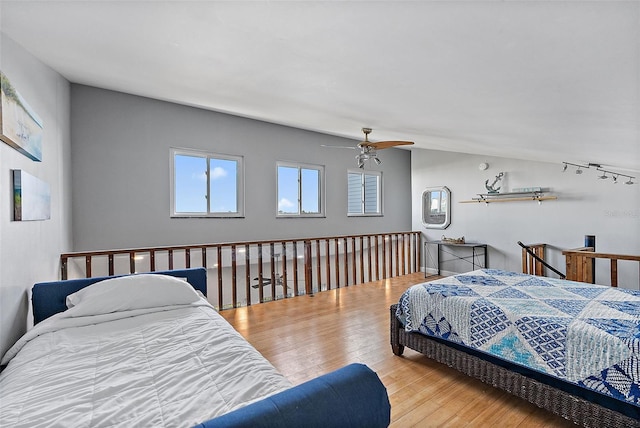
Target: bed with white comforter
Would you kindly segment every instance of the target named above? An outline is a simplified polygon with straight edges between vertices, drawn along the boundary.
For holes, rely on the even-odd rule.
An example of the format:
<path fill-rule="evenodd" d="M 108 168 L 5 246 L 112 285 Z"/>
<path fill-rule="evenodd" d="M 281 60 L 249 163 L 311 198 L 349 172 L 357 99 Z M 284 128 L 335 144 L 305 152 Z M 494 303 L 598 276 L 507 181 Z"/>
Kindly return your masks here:
<path fill-rule="evenodd" d="M 158 284 L 159 274 L 136 289 L 134 282 L 140 283 L 141 275 L 102 282 L 102 289 L 85 292 L 96 286 L 88 287 L 67 298 L 69 309 L 46 319 L 27 332 L 3 358 L 2 365 L 7 365 L 0 375 L 0 427 L 31 427 L 192 426 L 289 388 L 291 384 L 222 318 L 211 305 L 186 282 L 170 277 L 162 279 L 165 283 Z"/>

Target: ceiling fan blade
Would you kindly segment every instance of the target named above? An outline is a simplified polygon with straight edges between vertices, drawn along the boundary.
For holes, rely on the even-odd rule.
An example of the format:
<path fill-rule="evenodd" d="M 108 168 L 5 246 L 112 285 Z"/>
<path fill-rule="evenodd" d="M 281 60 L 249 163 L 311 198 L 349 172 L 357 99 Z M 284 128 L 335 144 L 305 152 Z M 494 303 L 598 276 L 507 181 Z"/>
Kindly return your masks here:
<path fill-rule="evenodd" d="M 360 147 L 371 147 L 378 150 L 383 149 L 404 145 L 412 145 L 415 143 L 408 141 L 381 141 L 379 142 L 364 142 L 360 143 Z"/>
<path fill-rule="evenodd" d="M 357 147 L 349 146 L 345 146 L 329 145 L 325 145 L 323 144 L 321 145 L 322 147 L 333 148 L 348 149 L 355 150 L 356 148 Z"/>

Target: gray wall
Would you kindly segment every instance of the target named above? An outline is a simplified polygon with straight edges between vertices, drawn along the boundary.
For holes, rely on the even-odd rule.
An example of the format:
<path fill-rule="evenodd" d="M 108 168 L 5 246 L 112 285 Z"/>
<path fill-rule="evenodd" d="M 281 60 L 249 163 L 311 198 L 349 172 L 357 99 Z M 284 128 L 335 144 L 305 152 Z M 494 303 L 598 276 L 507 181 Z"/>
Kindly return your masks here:
<path fill-rule="evenodd" d="M 70 159 L 70 125 L 69 117 L 70 87 L 66 80 L 36 59 L 6 36 L 0 33 L 0 68 L 43 121 L 44 125 L 43 152 L 43 162 L 34 162 L 4 143 L 0 142 L 0 331 L 0 354 L 4 353 L 25 331 L 31 318 L 29 314 L 28 293 L 35 282 L 56 279 L 59 271 L 59 254 L 71 250 Z M 48 183 L 51 191 L 51 219 L 43 221 L 12 222 L 11 183 L 11 169 L 20 169 Z"/>
<path fill-rule="evenodd" d="M 565 259 L 560 250 L 584 246 L 584 235 L 596 235 L 596 249 L 600 252 L 640 255 L 640 185 L 613 184 L 611 180 L 598 180 L 596 171 L 592 168 L 577 176 L 573 167 L 562 173 L 562 161 L 572 159 L 558 159 L 558 163 L 546 163 L 415 149 L 412 155 L 412 168 L 413 230 L 421 230 L 429 240 L 440 239 L 443 234 L 449 237 L 465 236 L 466 241 L 481 242 L 489 245 L 489 267 L 521 272 L 521 252 L 517 242 L 530 243 L 546 243 L 550 245 L 548 258 L 560 271 L 565 272 Z M 469 200 L 479 193 L 486 193 L 485 179 L 491 183 L 499 172 L 506 172 L 505 178 L 501 183 L 501 192 L 524 187 L 548 187 L 559 199 L 537 203 L 531 201 L 485 204 L 466 204 L 459 201 Z M 448 186 L 452 193 L 452 224 L 445 230 L 425 229 L 421 222 L 421 193 L 429 186 Z M 638 262 L 621 262 L 619 263 L 620 277 L 625 287 L 638 289 Z M 597 279 L 599 283 L 610 284 L 608 262 L 597 263 Z M 452 264 L 445 266 L 449 273 L 459 272 L 472 266 Z M 485 161 L 491 166 L 485 171 L 479 170 L 478 165 Z M 628 153 L 637 158 L 640 153 Z"/>
<path fill-rule="evenodd" d="M 383 165 L 374 169 L 383 170 L 384 217 L 346 217 L 346 170 L 355 167 L 355 151 L 325 148 L 320 145 L 356 145 L 355 141 L 111 91 L 73 84 L 71 89 L 73 208 L 73 246 L 76 251 L 87 250 L 267 239 L 311 237 L 390 231 L 406 231 L 411 229 L 411 185 L 410 178 L 411 154 L 408 150 L 390 149 L 379 152 Z M 198 219 L 170 218 L 169 171 L 171 147 L 190 148 L 244 156 L 246 176 L 245 183 L 246 217 L 242 219 Z M 280 160 L 325 165 L 326 189 L 326 218 L 276 219 L 276 162 Z"/>

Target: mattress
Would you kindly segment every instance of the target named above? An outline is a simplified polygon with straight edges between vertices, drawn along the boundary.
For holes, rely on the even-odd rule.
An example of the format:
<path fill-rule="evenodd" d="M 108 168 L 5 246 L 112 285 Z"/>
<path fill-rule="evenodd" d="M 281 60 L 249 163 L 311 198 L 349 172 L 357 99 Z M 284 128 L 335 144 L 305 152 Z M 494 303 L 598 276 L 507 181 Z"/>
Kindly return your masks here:
<path fill-rule="evenodd" d="M 68 311 L 57 314 L 36 325 L 12 348 L 3 361 L 7 366 L 0 376 L 0 426 L 23 427 L 54 426 L 75 427 L 156 426 L 185 427 L 197 424 L 289 388 L 290 384 L 260 353 L 247 342 L 202 298 L 194 303 L 127 310 L 94 315 L 70 316 Z"/>
<path fill-rule="evenodd" d="M 396 315 L 401 319 L 407 332 L 417 332 L 449 341 L 485 354 L 620 401 L 636 407 L 640 405 L 640 292 L 490 269 L 483 269 L 414 286 L 407 290 L 400 299 Z"/>

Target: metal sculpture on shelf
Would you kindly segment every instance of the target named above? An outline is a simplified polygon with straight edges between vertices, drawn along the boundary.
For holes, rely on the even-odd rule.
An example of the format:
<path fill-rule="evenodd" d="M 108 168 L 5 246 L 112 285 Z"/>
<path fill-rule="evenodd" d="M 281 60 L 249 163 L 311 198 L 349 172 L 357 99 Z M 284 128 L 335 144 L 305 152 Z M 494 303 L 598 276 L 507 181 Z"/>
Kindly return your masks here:
<path fill-rule="evenodd" d="M 491 185 L 487 184 L 489 183 L 489 179 L 488 178 L 485 182 L 485 186 L 488 191 L 489 194 L 495 194 L 499 193 L 500 187 L 495 188 L 496 184 L 503 178 L 504 174 L 504 172 L 500 172 L 495 178 L 495 179 Z"/>

